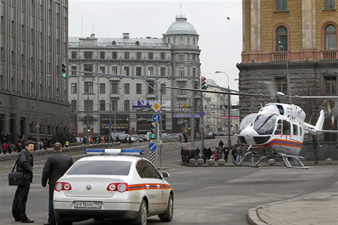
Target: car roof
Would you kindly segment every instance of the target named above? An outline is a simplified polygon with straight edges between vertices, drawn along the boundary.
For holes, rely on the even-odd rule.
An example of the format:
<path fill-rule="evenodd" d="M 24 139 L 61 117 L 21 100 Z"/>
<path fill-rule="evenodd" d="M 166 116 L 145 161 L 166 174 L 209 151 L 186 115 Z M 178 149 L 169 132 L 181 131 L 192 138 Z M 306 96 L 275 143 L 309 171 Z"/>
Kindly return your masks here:
<path fill-rule="evenodd" d="M 136 156 L 132 156 L 114 155 L 100 155 L 98 156 L 90 156 L 84 157 L 78 160 L 79 161 L 101 161 L 99 160 L 106 161 L 121 161 L 132 162 L 136 162 L 142 159 L 146 159 L 141 157 Z"/>

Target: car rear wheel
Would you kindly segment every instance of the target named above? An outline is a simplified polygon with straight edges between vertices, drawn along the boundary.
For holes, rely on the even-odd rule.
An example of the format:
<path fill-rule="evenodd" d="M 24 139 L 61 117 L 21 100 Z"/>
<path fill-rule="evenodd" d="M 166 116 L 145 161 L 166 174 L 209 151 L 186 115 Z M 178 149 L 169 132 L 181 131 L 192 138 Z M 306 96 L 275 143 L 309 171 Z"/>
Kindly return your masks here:
<path fill-rule="evenodd" d="M 137 219 L 136 219 L 134 224 L 139 225 L 147 225 L 147 220 L 148 216 L 147 209 L 147 205 L 145 201 L 146 200 L 142 200 L 138 214 L 138 215 Z"/>
<path fill-rule="evenodd" d="M 166 212 L 163 214 L 159 215 L 159 219 L 160 218 L 162 222 L 171 222 L 173 217 L 174 207 L 173 200 L 173 196 L 174 195 L 170 194 L 168 202 L 168 206 Z"/>

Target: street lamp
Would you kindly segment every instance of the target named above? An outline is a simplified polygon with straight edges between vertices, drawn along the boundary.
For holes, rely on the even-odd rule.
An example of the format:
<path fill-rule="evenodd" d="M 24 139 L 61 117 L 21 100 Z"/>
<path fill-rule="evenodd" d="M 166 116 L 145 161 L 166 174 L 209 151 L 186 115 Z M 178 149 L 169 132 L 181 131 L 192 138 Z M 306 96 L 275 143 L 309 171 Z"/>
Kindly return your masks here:
<path fill-rule="evenodd" d="M 287 90 L 289 98 L 289 102 L 292 103 L 291 93 L 291 89 L 290 84 L 291 84 L 289 71 L 288 68 L 288 59 L 289 58 L 285 57 L 286 66 L 287 78 Z M 285 55 L 286 55 L 286 50 L 284 46 L 282 45 L 281 41 L 278 41 L 278 44 L 280 48 L 281 49 L 283 50 Z"/>
<path fill-rule="evenodd" d="M 231 131 L 231 104 L 230 93 L 228 93 L 228 147 L 230 151 L 231 147 L 231 133 L 230 135 Z M 230 92 L 229 83 L 229 75 L 225 72 L 219 71 L 215 71 L 216 74 L 221 73 L 226 75 L 227 76 L 228 84 L 228 92 Z"/>

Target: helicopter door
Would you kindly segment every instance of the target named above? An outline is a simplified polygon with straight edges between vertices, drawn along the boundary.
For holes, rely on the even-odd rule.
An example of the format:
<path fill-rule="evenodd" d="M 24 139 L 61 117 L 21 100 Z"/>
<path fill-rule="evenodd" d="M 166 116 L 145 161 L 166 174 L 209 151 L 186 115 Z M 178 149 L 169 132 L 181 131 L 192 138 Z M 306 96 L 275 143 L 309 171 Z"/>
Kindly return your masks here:
<path fill-rule="evenodd" d="M 293 124 L 293 134 L 294 136 L 298 136 L 298 126 L 295 124 Z"/>
<path fill-rule="evenodd" d="M 287 139 L 287 135 L 290 135 L 291 133 L 291 124 L 287 121 L 283 120 L 283 127 L 282 131 L 283 135 L 285 135 L 286 137 L 285 138 Z"/>
<path fill-rule="evenodd" d="M 278 120 L 277 125 L 277 127 L 274 133 L 276 135 L 280 135 L 282 131 L 282 124 L 281 120 Z"/>

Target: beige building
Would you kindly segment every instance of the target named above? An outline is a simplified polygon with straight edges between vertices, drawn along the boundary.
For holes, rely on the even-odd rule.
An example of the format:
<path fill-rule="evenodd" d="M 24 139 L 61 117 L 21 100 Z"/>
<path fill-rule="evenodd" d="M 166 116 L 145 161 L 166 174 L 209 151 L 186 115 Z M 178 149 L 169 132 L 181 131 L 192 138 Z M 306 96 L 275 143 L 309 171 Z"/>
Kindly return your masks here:
<path fill-rule="evenodd" d="M 125 32 L 121 38 L 97 38 L 94 34 L 86 38 L 69 38 L 69 68 L 71 72 L 69 80 L 69 98 L 71 102 L 73 114 L 72 131 L 79 136 L 86 136 L 88 127 L 92 136 L 109 135 L 109 127 L 111 123 L 113 131 L 129 133 L 129 134 L 140 133 L 144 134 L 149 131 L 154 111 L 150 108 L 155 100 L 160 100 L 156 93 L 156 84 L 162 87 L 161 97 L 163 101 L 162 112 L 162 132 L 181 132 L 188 124 L 184 123 L 190 119 L 188 113 L 191 107 L 183 108 L 182 104 L 195 105 L 196 111 L 199 106 L 199 95 L 193 96 L 189 92 L 167 89 L 168 86 L 191 88 L 199 88 L 200 68 L 198 34 L 193 26 L 182 16 L 178 16 L 161 38 L 150 37 L 140 38 L 134 38 Z M 149 78 L 154 80 L 145 82 L 143 81 Z M 198 117 L 195 122 L 198 126 Z"/>
<path fill-rule="evenodd" d="M 307 114 L 307 121 L 314 123 L 318 117 L 320 109 L 324 108 L 328 112 L 326 102 L 330 99 L 329 96 L 337 96 L 338 76 L 338 20 L 337 1 L 331 0 L 242 0 L 243 8 L 243 43 L 242 60 L 238 67 L 240 71 L 239 78 L 239 90 L 243 92 L 269 94 L 278 91 L 288 94 L 301 96 L 316 95 L 328 96 L 327 99 L 300 100 L 294 99 L 292 103 L 301 106 Z M 250 113 L 257 112 L 261 104 L 277 100 L 271 99 L 240 97 L 240 112 L 241 118 Z M 337 134 L 326 134 L 321 138 L 327 143 L 331 143 L 335 150 L 337 143 Z M 327 116 L 323 129 L 338 130 L 337 119 L 331 124 L 331 116 Z M 338 102 L 332 105 L 332 112 L 338 115 Z M 285 102 L 290 102 L 285 98 Z"/>
<path fill-rule="evenodd" d="M 67 63 L 68 27 L 68 0 L 53 0 L 49 1 L 41 0 L 20 1 L 14 0 L 0 1 L 0 14 L 1 18 L 0 31 L 0 46 L 1 50 L 0 73 L 0 132 L 11 134 L 14 140 L 21 136 L 36 138 L 39 130 L 41 139 L 52 138 L 53 134 L 59 132 L 63 133 L 69 131 L 70 117 L 70 108 L 68 103 L 67 88 L 67 81 L 61 77 L 61 67 L 62 63 Z"/>

